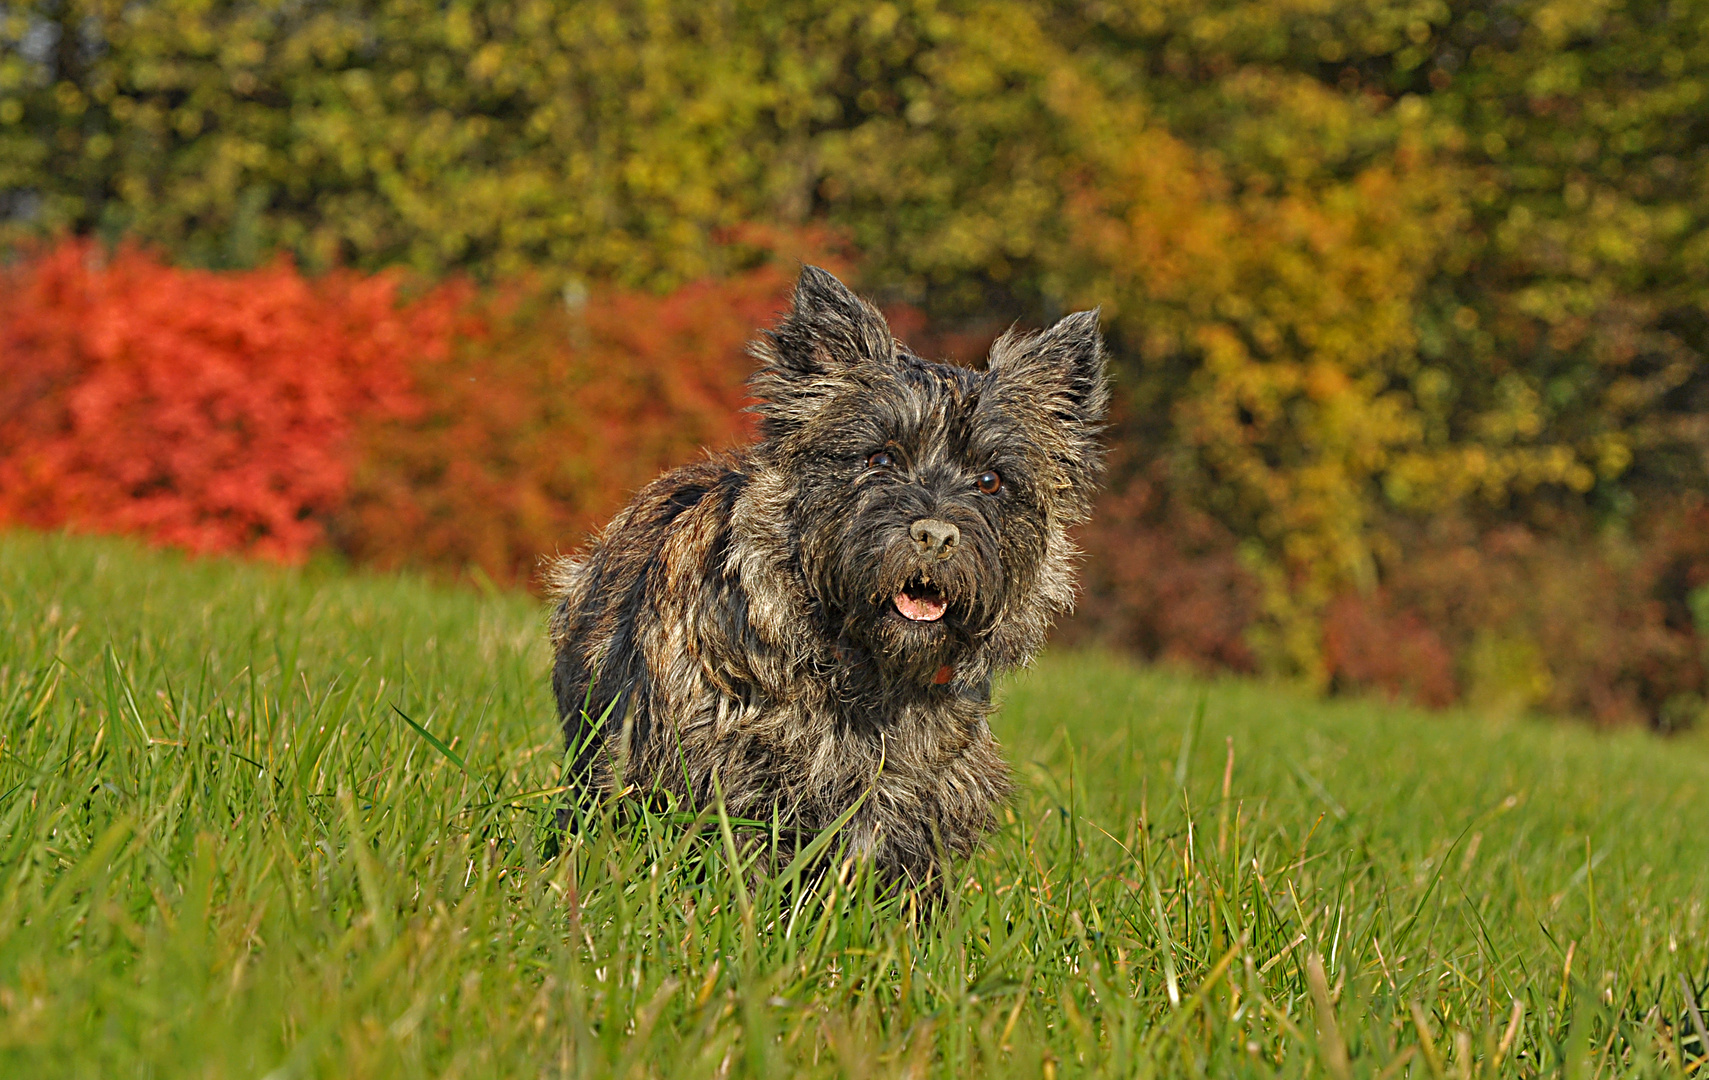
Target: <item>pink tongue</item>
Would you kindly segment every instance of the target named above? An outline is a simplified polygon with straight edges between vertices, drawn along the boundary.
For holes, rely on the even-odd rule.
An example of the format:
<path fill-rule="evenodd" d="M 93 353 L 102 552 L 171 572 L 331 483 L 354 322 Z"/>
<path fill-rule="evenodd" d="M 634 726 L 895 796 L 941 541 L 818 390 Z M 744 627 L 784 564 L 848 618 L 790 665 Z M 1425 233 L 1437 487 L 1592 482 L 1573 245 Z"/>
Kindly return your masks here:
<path fill-rule="evenodd" d="M 912 598 L 906 592 L 897 594 L 894 600 L 895 606 L 903 616 L 913 621 L 930 622 L 942 617 L 946 609 L 946 604 L 942 599 Z"/>

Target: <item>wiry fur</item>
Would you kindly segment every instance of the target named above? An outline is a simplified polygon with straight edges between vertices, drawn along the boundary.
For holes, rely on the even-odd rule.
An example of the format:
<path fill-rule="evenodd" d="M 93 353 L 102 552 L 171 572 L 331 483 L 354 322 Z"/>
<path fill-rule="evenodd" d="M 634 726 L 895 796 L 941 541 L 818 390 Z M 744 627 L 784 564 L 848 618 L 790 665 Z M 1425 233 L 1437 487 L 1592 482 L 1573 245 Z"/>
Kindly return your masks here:
<path fill-rule="evenodd" d="M 761 366 L 751 380 L 763 439 L 747 449 L 670 472 L 644 489 L 584 553 L 554 566 L 553 686 L 569 742 L 586 748 L 579 763 L 585 782 L 608 791 L 617 771 L 640 790 L 669 791 L 689 806 L 711 806 L 717 783 L 730 815 L 772 820 L 810 838 L 870 790 L 845 835 L 891 879 L 927 880 L 941 851 L 965 856 L 992 826 L 994 810 L 1009 790 L 1007 770 L 986 720 L 993 672 L 1028 662 L 1073 598 L 1073 549 L 1066 530 L 1086 518 L 1102 462 L 1097 433 L 1109 400 L 1095 312 L 1072 315 L 1041 334 L 1006 335 L 994 345 L 985 372 L 923 361 L 893 339 L 881 315 L 822 269 L 804 270 L 789 314 L 752 348 Z M 949 603 L 945 617 L 927 625 L 903 619 L 891 599 L 924 571 Z M 949 522 L 961 532 L 952 556 L 929 564 L 909 528 L 923 517 Z M 977 490 L 977 475 L 994 468 L 1003 479 L 996 495 Z M 892 454 L 894 465 L 876 469 L 868 461 L 880 449 Z"/>

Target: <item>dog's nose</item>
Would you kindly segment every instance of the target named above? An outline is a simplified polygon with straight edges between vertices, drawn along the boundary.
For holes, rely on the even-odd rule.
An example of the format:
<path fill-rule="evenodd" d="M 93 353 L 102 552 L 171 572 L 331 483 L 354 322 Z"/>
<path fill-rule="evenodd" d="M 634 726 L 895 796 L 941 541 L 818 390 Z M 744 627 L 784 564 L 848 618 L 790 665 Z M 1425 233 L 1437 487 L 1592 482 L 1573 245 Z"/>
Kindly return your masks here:
<path fill-rule="evenodd" d="M 959 540 L 959 529 L 953 524 L 937 519 L 919 519 L 910 526 L 910 536 L 919 547 L 922 555 L 940 560 L 947 559 L 953 552 Z"/>

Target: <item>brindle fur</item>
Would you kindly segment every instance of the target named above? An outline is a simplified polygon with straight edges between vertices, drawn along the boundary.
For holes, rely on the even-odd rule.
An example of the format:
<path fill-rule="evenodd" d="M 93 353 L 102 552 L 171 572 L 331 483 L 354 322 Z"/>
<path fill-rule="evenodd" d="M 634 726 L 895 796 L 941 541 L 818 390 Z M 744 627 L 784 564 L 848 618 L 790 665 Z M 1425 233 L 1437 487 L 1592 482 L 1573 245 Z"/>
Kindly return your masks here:
<path fill-rule="evenodd" d="M 584 782 L 608 792 L 618 774 L 641 791 L 670 791 L 682 806 L 709 807 L 720 789 L 729 815 L 780 821 L 794 834 L 811 837 L 866 795 L 844 836 L 891 880 L 930 881 L 940 852 L 963 857 L 988 833 L 1011 783 L 987 721 L 993 673 L 1031 661 L 1055 617 L 1071 607 L 1075 557 L 1067 530 L 1087 517 L 1102 462 L 1098 434 L 1108 399 L 1096 312 L 1073 314 L 1041 334 L 1006 335 L 992 347 L 986 372 L 924 361 L 895 341 L 881 315 L 823 270 L 809 267 L 798 281 L 791 313 L 752 347 L 761 367 L 750 381 L 763 438 L 753 446 L 668 473 L 644 489 L 583 554 L 553 564 L 553 685 L 569 745 L 586 747 L 578 762 Z M 905 583 L 926 570 L 950 606 L 937 624 L 910 623 L 890 603 Z M 922 517 L 951 522 L 961 531 L 953 556 L 927 566 L 909 527 Z M 997 495 L 979 492 L 975 478 L 992 468 L 1003 478 Z M 879 449 L 893 454 L 889 469 L 868 465 Z"/>

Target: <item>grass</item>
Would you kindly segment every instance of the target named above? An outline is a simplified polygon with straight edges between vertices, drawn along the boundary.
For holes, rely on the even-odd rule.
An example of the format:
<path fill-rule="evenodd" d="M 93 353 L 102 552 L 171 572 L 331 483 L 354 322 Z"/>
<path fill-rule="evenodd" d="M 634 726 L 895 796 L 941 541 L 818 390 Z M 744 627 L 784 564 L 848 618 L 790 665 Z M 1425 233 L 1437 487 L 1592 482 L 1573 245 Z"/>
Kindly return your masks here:
<path fill-rule="evenodd" d="M 927 921 L 904 899 L 878 897 L 855 866 L 801 889 L 730 866 L 766 858 L 764 834 L 725 821 L 600 823 L 556 850 L 551 811 L 562 763 L 547 694 L 541 612 L 527 598 L 443 590 L 415 580 L 182 560 L 118 542 L 0 533 L 0 1073 L 10 1076 L 838 1076 L 946 1075 L 1709 1076 L 1687 1002 L 1709 989 L 1709 744 L 1356 702 L 1325 703 L 1257 682 L 1200 682 L 1091 655 L 1058 655 L 1005 684 L 997 726 L 1024 787 L 990 849 L 961 868 L 947 907 Z"/>

